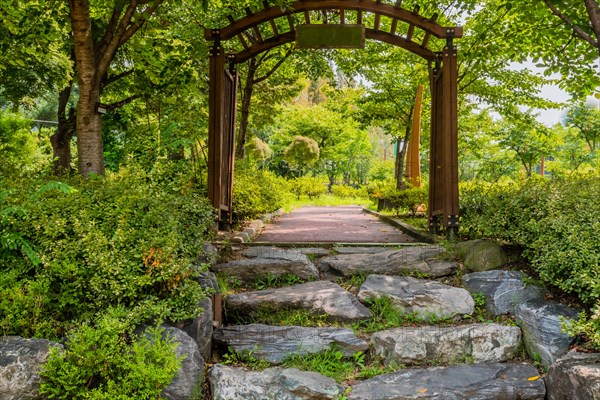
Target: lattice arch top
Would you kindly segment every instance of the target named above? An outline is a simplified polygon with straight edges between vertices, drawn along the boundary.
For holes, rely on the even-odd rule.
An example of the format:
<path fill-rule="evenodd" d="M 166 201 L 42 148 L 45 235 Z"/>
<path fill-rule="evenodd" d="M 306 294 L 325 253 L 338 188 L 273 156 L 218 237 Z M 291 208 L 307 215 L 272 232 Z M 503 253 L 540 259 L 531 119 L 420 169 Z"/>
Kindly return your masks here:
<path fill-rule="evenodd" d="M 412 11 L 401 8 L 402 0 L 397 0 L 394 5 L 384 3 L 380 0 L 301 0 L 293 2 L 288 8 L 270 5 L 267 1 L 263 1 L 264 8 L 253 12 L 250 8 L 246 8 L 246 16 L 237 20 L 229 16 L 230 25 L 217 29 L 206 29 L 205 38 L 219 44 L 222 41 L 237 37 L 245 50 L 231 55 L 230 62 L 241 63 L 262 52 L 289 42 L 295 41 L 295 25 L 294 14 L 303 14 L 304 23 L 311 24 L 311 12 L 319 12 L 322 23 L 334 22 L 341 24 L 365 24 L 365 13 L 373 14 L 373 23 L 364 30 L 366 38 L 384 42 L 401 47 L 430 61 L 436 60 L 436 53 L 428 47 L 431 36 L 450 40 L 462 37 L 462 27 L 445 27 L 436 23 L 437 15 L 426 18 L 420 15 L 418 6 Z M 381 22 L 383 17 L 391 18 L 391 23 L 384 28 Z M 275 22 L 280 19 L 288 19 L 284 30 L 281 25 Z M 419 29 L 424 32 L 417 43 L 415 29 Z M 403 23 L 408 25 L 401 35 L 397 29 Z M 261 29 L 262 24 L 268 24 L 268 29 Z M 264 32 L 270 32 L 270 36 L 266 38 Z"/>

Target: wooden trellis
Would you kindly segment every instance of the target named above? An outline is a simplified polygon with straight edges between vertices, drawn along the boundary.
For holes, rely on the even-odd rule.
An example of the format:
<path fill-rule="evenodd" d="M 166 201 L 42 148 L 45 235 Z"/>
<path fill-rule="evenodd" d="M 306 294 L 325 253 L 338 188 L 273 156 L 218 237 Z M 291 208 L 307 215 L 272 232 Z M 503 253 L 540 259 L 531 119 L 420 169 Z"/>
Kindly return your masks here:
<path fill-rule="evenodd" d="M 367 39 L 385 42 L 405 49 L 427 60 L 430 65 L 430 87 L 432 103 L 429 196 L 429 215 L 430 229 L 436 231 L 444 229 L 450 237 L 456 233 L 459 223 L 457 113 L 457 52 L 453 39 L 462 37 L 462 27 L 445 27 L 438 24 L 436 14 L 429 18 L 421 16 L 418 7 L 411 11 L 402 8 L 401 0 L 389 5 L 379 0 L 299 0 L 285 8 L 265 2 L 260 10 L 245 9 L 245 15 L 239 18 L 229 17 L 229 25 L 216 29 L 206 29 L 205 38 L 213 42 L 210 54 L 209 127 L 209 197 L 214 207 L 218 210 L 220 223 L 231 223 L 235 119 L 237 84 L 236 64 L 242 63 L 263 52 L 284 44 L 296 41 L 296 26 L 301 25 L 312 25 L 318 18 L 322 24 L 351 25 L 365 25 L 366 20 L 373 21 L 363 30 Z M 236 53 L 225 54 L 222 42 L 236 37 L 244 49 Z M 440 53 L 430 50 L 429 43 L 431 36 L 446 40 L 446 45 Z M 383 17 L 392 22 L 383 24 Z"/>

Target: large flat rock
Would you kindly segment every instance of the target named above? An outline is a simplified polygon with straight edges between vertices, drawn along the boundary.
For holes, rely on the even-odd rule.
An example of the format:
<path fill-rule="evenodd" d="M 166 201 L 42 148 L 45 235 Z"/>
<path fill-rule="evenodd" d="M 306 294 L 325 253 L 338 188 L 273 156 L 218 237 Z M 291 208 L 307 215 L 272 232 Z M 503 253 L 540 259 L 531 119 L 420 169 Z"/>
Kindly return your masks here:
<path fill-rule="evenodd" d="M 585 354 L 585 353 L 570 352 L 555 362 L 550 368 L 545 378 L 548 395 L 547 400 L 600 400 L 600 353 Z"/>
<path fill-rule="evenodd" d="M 437 367 L 426 369 L 408 369 L 393 373 L 378 376 L 353 386 L 348 398 L 355 400 L 401 400 L 424 399 L 451 400 L 544 400 L 546 392 L 543 379 L 531 380 L 527 379 L 538 375 L 538 371 L 532 366 L 525 364 L 513 364 L 485 363 L 483 364 L 466 364 L 447 367 Z"/>
<path fill-rule="evenodd" d="M 392 250 L 396 250 L 392 247 L 365 246 L 345 246 L 343 247 L 334 247 L 334 252 L 340 255 L 353 254 L 375 254 L 384 252 Z"/>
<path fill-rule="evenodd" d="M 474 302 L 469 292 L 464 289 L 450 286 L 433 281 L 417 279 L 410 277 L 375 275 L 370 275 L 360 288 L 358 299 L 362 301 L 383 296 L 389 297 L 395 306 L 405 312 L 416 312 L 421 318 L 427 318 L 433 315 L 440 317 L 451 317 L 455 315 L 471 315 L 474 310 Z"/>
<path fill-rule="evenodd" d="M 578 314 L 574 309 L 554 301 L 538 300 L 530 300 L 520 305 L 516 310 L 515 318 L 517 322 L 522 328 L 525 347 L 531 357 L 535 357 L 539 356 L 543 365 L 548 367 L 567 352 L 573 338 L 562 331 L 561 326 L 562 321 L 566 321 L 577 318 Z"/>
<path fill-rule="evenodd" d="M 492 271 L 479 272 L 463 275 L 462 281 L 466 289 L 475 294 L 480 293 L 484 295 L 486 300 L 486 308 L 492 315 L 509 314 L 514 315 L 517 306 L 528 300 L 541 299 L 544 297 L 544 290 L 534 285 L 526 285 L 523 281 L 523 272 L 516 271 L 490 270 Z"/>
<path fill-rule="evenodd" d="M 316 313 L 323 313 L 329 315 L 332 319 L 342 321 L 354 321 L 372 318 L 371 312 L 352 295 L 337 284 L 327 281 L 315 281 L 281 288 L 235 294 L 226 297 L 226 306 L 229 312 L 245 313 L 263 307 L 268 307 L 274 310 L 285 309 L 307 309 L 312 310 Z"/>
<path fill-rule="evenodd" d="M 168 386 L 162 391 L 161 397 L 171 400 L 187 400 L 191 398 L 195 395 L 199 388 L 202 388 L 204 380 L 204 360 L 195 341 L 185 332 L 175 327 L 163 326 L 163 339 L 168 338 L 177 344 L 175 351 L 176 356 L 182 359 L 180 367 L 176 375 Z"/>
<path fill-rule="evenodd" d="M 325 255 L 329 254 L 329 250 L 322 248 L 283 248 L 268 246 L 254 246 L 245 249 L 242 253 L 244 257 L 255 258 L 268 258 L 285 259 L 293 261 L 304 260 L 309 261 L 305 254 L 318 254 Z"/>
<path fill-rule="evenodd" d="M 289 326 L 274 326 L 259 324 L 252 324 L 227 327 L 216 330 L 213 335 L 215 342 L 233 348 L 236 352 L 251 351 L 254 357 L 266 360 L 272 363 L 280 363 L 288 356 L 297 354 L 302 355 L 324 352 L 334 346 L 346 356 L 351 356 L 360 351 L 366 351 L 369 346 L 365 341 L 356 337 L 352 330 L 343 328 L 330 328 L 326 327 L 320 328 Z"/>
<path fill-rule="evenodd" d="M 297 369 L 269 368 L 262 371 L 249 371 L 244 369 L 216 364 L 209 371 L 210 386 L 213 400 L 317 400 L 338 399 L 344 392 L 344 388 L 338 384 L 332 379 L 314 372 L 301 371 Z"/>
<path fill-rule="evenodd" d="M 255 283 L 258 279 L 270 276 L 276 277 L 286 274 L 294 274 L 304 280 L 314 280 L 319 278 L 319 273 L 313 263 L 309 261 L 306 255 L 300 254 L 289 255 L 285 257 L 282 253 L 282 257 L 261 257 L 236 260 L 214 266 L 213 271 L 215 272 L 237 277 L 242 283 L 247 284 Z"/>
<path fill-rule="evenodd" d="M 464 261 L 464 265 L 467 270 L 475 272 L 479 272 L 486 271 L 498 268 L 504 265 L 508 262 L 507 256 L 503 249 L 497 244 L 487 240 L 478 239 L 460 243 L 457 247 L 457 253 Z"/>
<path fill-rule="evenodd" d="M 38 392 L 42 379 L 40 375 L 43 365 L 47 361 L 51 348 L 56 347 L 62 350 L 63 346 L 57 343 L 49 341 L 45 339 L 28 339 L 16 336 L 5 336 L 0 338 L 0 399 L 5 400 L 30 400 L 45 399 Z"/>
<path fill-rule="evenodd" d="M 346 276 L 358 274 L 379 274 L 400 275 L 416 271 L 434 277 L 446 276 L 452 273 L 459 267 L 452 261 L 447 261 L 443 259 L 446 254 L 445 249 L 439 246 L 408 246 L 401 249 L 388 250 L 369 254 L 341 254 L 321 258 L 317 265 L 320 271 Z"/>
<path fill-rule="evenodd" d="M 486 362 L 504 362 L 514 358 L 517 354 L 522 332 L 518 327 L 495 324 L 472 324 L 468 325 L 443 327 L 435 326 L 413 327 L 406 327 L 377 332 L 373 334 L 371 340 L 376 353 L 383 358 L 385 364 L 411 364 L 435 361 L 444 363 L 465 361 L 469 360 L 477 363 Z"/>

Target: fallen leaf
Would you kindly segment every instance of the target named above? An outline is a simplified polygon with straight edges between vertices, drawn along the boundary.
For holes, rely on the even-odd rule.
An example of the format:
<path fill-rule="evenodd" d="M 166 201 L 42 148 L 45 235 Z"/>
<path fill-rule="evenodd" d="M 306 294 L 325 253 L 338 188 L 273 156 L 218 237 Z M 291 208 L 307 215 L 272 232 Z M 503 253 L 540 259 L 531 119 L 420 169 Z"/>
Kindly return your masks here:
<path fill-rule="evenodd" d="M 426 388 L 420 388 L 422 389 L 418 389 L 417 392 L 420 393 L 425 393 L 429 390 Z"/>
<path fill-rule="evenodd" d="M 537 376 L 533 376 L 528 378 L 528 381 L 535 381 L 541 378 L 540 377 L 539 375 Z"/>

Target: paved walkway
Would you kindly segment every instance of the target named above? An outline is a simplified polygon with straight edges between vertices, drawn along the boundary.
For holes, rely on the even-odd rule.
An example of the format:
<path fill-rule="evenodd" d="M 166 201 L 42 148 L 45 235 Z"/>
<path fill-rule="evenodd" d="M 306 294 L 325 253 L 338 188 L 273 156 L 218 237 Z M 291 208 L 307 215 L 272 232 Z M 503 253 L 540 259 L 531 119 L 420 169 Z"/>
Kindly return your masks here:
<path fill-rule="evenodd" d="M 364 243 L 411 243 L 415 240 L 394 227 L 382 222 L 377 218 L 369 214 L 362 212 L 362 208 L 357 206 L 346 206 L 342 207 L 307 207 L 296 209 L 291 213 L 282 215 L 274 224 L 269 224 L 255 240 L 259 242 L 311 242 Z"/>

